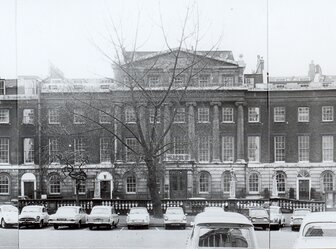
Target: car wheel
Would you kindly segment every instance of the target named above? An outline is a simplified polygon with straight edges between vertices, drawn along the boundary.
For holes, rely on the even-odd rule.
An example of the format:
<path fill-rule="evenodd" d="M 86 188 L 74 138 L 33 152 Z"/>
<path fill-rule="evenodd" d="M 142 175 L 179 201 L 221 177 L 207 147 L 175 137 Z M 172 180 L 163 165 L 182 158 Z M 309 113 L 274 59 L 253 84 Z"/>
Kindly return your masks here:
<path fill-rule="evenodd" d="M 80 229 L 81 227 L 81 222 L 80 220 L 77 226 L 77 229 Z"/>
<path fill-rule="evenodd" d="M 129 225 L 127 226 L 128 230 L 131 230 L 132 227 Z"/>
<path fill-rule="evenodd" d="M 116 223 L 114 225 L 115 228 L 117 228 L 117 226 L 119 223 L 119 218 Z"/>
<path fill-rule="evenodd" d="M 93 230 L 93 226 L 91 224 L 89 227 L 90 230 Z"/>
<path fill-rule="evenodd" d="M 263 230 L 267 230 L 265 229 L 268 227 L 264 226 L 262 228 Z"/>
<path fill-rule="evenodd" d="M 58 229 L 58 225 L 54 225 L 54 229 L 57 230 Z"/>
<path fill-rule="evenodd" d="M 185 230 L 186 229 L 186 225 L 182 225 L 182 229 Z"/>
<path fill-rule="evenodd" d="M 2 219 L 1 222 L 1 226 L 2 228 L 6 228 L 7 226 L 7 225 L 4 219 Z"/>
<path fill-rule="evenodd" d="M 165 229 L 168 230 L 169 226 L 167 225 L 165 225 Z"/>
<path fill-rule="evenodd" d="M 148 229 L 149 229 L 149 225 L 146 225 L 145 228 Z"/>

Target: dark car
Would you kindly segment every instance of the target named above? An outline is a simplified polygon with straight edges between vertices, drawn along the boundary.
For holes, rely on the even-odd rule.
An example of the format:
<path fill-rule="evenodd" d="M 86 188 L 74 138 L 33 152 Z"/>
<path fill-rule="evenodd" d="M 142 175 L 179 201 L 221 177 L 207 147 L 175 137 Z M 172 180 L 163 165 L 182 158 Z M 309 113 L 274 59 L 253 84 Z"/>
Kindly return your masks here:
<path fill-rule="evenodd" d="M 256 227 L 260 227 L 264 230 L 270 226 L 270 222 L 269 215 L 266 209 L 262 207 L 249 207 L 244 213 L 251 221 L 255 228 Z"/>

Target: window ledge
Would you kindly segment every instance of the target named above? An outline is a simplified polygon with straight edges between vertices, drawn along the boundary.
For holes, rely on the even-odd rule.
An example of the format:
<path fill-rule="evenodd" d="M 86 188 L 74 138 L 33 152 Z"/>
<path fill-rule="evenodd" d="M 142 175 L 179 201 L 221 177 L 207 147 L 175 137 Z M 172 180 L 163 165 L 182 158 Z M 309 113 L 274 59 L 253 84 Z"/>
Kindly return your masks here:
<path fill-rule="evenodd" d="M 210 124 L 210 121 L 197 121 L 197 123 L 202 124 Z"/>
<path fill-rule="evenodd" d="M 235 124 L 235 122 L 233 121 L 223 121 L 220 123 L 225 124 Z"/>

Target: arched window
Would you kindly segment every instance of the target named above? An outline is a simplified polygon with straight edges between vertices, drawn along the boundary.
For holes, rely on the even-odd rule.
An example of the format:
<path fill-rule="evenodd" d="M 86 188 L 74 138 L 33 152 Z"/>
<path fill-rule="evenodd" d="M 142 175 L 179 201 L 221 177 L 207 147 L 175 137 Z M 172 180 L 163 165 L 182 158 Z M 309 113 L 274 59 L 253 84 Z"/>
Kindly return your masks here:
<path fill-rule="evenodd" d="M 51 176 L 50 175 L 49 182 L 49 190 L 50 194 L 60 194 L 61 192 L 61 183 L 60 176 L 55 174 Z"/>
<path fill-rule="evenodd" d="M 207 172 L 201 172 L 199 175 L 199 193 L 209 193 L 210 191 L 210 174 Z"/>
<path fill-rule="evenodd" d="M 285 192 L 286 188 L 286 176 L 284 172 L 277 172 L 276 174 L 277 188 L 278 192 Z"/>
<path fill-rule="evenodd" d="M 10 190 L 9 183 L 10 185 L 9 177 L 7 175 L 1 174 L 0 177 L 0 195 L 3 194 L 9 194 L 9 188 Z"/>
<path fill-rule="evenodd" d="M 333 176 L 331 172 L 327 172 L 323 174 L 322 178 L 322 182 L 324 191 L 333 191 Z"/>
<path fill-rule="evenodd" d="M 231 173 L 229 171 L 225 171 L 223 174 L 223 192 L 227 193 L 230 192 L 230 187 Z"/>
<path fill-rule="evenodd" d="M 249 179 L 249 192 L 255 192 L 255 193 L 259 192 L 259 174 L 255 172 L 254 172 L 250 174 Z"/>
<path fill-rule="evenodd" d="M 125 181 L 126 181 L 125 184 L 126 193 L 136 193 L 136 178 L 134 174 L 129 174 L 128 176 L 127 174 Z"/>

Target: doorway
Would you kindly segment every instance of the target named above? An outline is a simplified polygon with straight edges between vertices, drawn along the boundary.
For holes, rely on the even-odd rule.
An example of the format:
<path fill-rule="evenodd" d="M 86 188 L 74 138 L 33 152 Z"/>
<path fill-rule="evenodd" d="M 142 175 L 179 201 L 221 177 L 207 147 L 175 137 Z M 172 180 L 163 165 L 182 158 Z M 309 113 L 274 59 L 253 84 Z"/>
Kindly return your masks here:
<path fill-rule="evenodd" d="M 301 200 L 309 200 L 310 198 L 310 180 L 308 179 L 298 179 L 298 199 Z"/>
<path fill-rule="evenodd" d="M 170 171 L 169 172 L 170 194 L 170 198 L 175 199 L 182 199 L 187 198 L 187 171 L 185 170 L 172 170 Z"/>
<path fill-rule="evenodd" d="M 36 199 L 36 178 L 34 174 L 30 173 L 26 173 L 22 175 L 21 180 L 21 195 L 24 196 L 28 197 L 30 199 Z"/>
<path fill-rule="evenodd" d="M 111 195 L 111 181 L 100 181 L 100 190 L 101 198 L 104 199 L 109 199 Z"/>
<path fill-rule="evenodd" d="M 34 199 L 34 182 L 24 182 L 24 191 L 23 196 L 27 196 L 30 199 Z"/>

